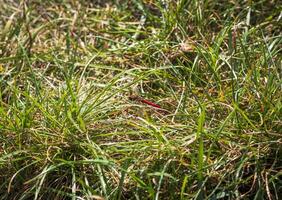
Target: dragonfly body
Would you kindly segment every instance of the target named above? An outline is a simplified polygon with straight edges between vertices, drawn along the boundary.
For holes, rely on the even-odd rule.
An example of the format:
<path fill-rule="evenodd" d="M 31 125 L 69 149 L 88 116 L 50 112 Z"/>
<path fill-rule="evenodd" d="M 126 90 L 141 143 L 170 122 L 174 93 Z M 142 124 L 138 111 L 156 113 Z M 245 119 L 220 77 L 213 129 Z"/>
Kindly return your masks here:
<path fill-rule="evenodd" d="M 161 109 L 161 106 L 148 100 L 142 98 L 137 96 L 130 96 L 129 99 L 131 100 L 138 101 L 153 107 L 156 108 Z"/>

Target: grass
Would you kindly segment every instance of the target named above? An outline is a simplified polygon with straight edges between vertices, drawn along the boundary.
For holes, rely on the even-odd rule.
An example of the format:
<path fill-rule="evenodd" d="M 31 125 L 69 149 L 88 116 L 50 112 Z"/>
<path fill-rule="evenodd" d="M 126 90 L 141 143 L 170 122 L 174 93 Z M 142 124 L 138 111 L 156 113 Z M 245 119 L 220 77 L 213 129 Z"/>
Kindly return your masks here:
<path fill-rule="evenodd" d="M 8 1 L 0 0 L 0 161 L 0 199 L 174 199 L 282 199 L 282 183 L 281 114 L 282 102 L 281 61 L 282 39 L 281 35 L 282 5 L 279 1 L 260 0 L 256 1 L 240 1 L 184 0 L 172 1 L 150 0 L 74 1 L 61 0 L 44 1 L 36 0 Z M 129 97 L 133 95 L 146 99 L 160 105 L 160 110 Z"/>

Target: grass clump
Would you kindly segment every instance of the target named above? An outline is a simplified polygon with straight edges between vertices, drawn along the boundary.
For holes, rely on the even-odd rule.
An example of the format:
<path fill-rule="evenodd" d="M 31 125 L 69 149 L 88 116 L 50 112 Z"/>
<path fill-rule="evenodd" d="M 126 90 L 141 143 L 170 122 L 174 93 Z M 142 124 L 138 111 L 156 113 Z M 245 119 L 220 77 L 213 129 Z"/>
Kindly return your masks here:
<path fill-rule="evenodd" d="M 280 199 L 282 191 L 281 122 L 281 41 L 281 5 L 275 1 L 233 1 L 229 2 L 205 0 L 151 1 L 140 0 L 128 1 L 46 1 L 34 0 L 17 2 L 0 0 L 0 179 L 0 199 L 193 199 Z M 161 107 L 146 105 L 146 99 Z"/>

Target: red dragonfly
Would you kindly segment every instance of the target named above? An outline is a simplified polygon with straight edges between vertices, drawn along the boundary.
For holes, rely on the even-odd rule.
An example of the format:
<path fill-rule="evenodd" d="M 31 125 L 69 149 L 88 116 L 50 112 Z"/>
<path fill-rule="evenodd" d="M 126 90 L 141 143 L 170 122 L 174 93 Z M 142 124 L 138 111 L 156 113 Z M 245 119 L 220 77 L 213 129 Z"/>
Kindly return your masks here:
<path fill-rule="evenodd" d="M 130 100 L 142 102 L 143 103 L 158 109 L 162 109 L 161 106 L 148 100 L 142 99 L 142 98 L 138 96 L 133 95 L 129 97 Z"/>

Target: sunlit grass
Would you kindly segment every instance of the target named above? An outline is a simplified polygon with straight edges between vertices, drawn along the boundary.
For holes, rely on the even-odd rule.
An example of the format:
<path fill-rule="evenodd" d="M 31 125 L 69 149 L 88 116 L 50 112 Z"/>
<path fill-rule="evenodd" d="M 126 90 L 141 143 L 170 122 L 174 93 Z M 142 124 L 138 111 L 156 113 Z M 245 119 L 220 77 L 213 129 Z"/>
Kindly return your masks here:
<path fill-rule="evenodd" d="M 281 152 L 281 95 L 282 84 L 281 79 L 281 5 L 268 0 L 231 2 L 187 0 L 171 1 L 43 1 L 0 1 L 0 174 L 0 199 L 235 199 L 280 199 L 282 191 Z M 142 103 L 140 98 L 161 106 L 161 109 Z"/>

